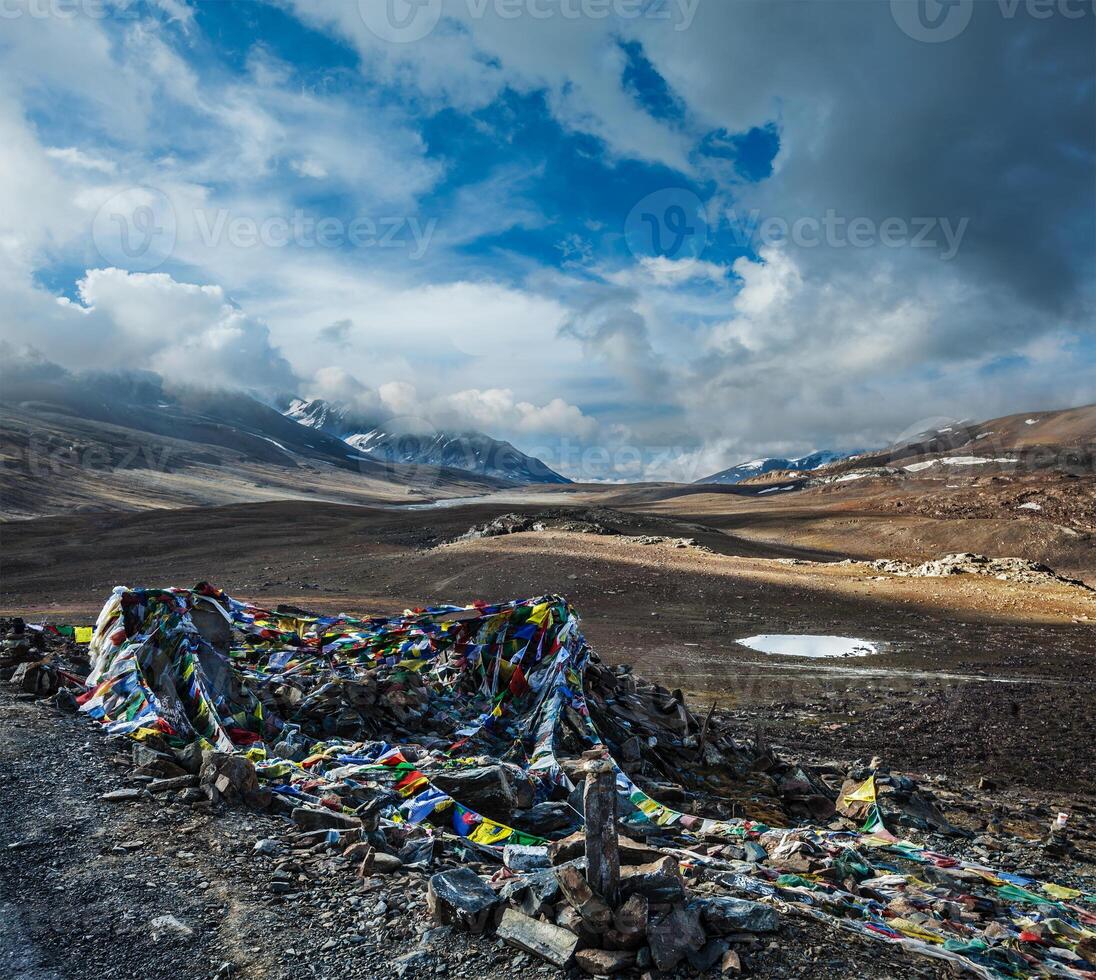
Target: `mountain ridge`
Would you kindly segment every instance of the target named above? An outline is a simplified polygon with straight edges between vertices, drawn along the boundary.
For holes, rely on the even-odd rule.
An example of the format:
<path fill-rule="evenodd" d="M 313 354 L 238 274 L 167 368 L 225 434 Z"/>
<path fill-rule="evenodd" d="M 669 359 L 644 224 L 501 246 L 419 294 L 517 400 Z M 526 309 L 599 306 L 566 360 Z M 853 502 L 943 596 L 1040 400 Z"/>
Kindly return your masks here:
<path fill-rule="evenodd" d="M 694 484 L 713 484 L 734 485 L 750 478 L 777 471 L 806 472 L 834 462 L 842 461 L 866 451 L 858 449 L 847 451 L 817 450 L 800 457 L 765 457 L 738 464 L 701 479 L 694 481 Z"/>
<path fill-rule="evenodd" d="M 523 453 L 508 442 L 474 430 L 456 432 L 432 431 L 405 431 L 355 415 L 352 411 L 323 399 L 292 398 L 283 410 L 284 414 L 299 424 L 333 436 L 367 457 L 384 463 L 441 466 L 516 483 L 569 484 L 570 480 L 553 470 L 537 458 Z"/>

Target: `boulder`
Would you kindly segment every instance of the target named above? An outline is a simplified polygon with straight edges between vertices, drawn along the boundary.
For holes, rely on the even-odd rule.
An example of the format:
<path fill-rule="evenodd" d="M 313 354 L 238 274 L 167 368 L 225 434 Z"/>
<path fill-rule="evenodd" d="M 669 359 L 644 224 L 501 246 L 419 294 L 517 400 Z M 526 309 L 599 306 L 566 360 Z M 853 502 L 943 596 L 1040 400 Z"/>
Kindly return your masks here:
<path fill-rule="evenodd" d="M 665 855 L 661 852 L 619 834 L 617 840 L 620 865 L 638 866 L 662 859 Z M 548 845 L 549 858 L 552 864 L 562 864 L 584 855 L 585 851 L 586 836 L 584 832 L 580 831 Z"/>
<path fill-rule="evenodd" d="M 578 936 L 581 947 L 597 947 L 601 945 L 603 937 L 589 927 L 577 910 L 565 903 L 561 903 L 555 919 L 556 924 Z"/>
<path fill-rule="evenodd" d="M 56 693 L 59 687 L 59 678 L 56 670 L 44 662 L 38 661 L 19 664 L 11 678 L 11 683 L 22 691 L 37 697 L 47 697 Z"/>
<path fill-rule="evenodd" d="M 691 950 L 686 954 L 690 967 L 698 973 L 703 974 L 712 969 L 717 963 L 721 963 L 724 955 L 728 951 L 730 944 L 726 940 L 716 939 L 711 939 L 698 950 Z"/>
<path fill-rule="evenodd" d="M 504 847 L 503 854 L 503 862 L 506 867 L 516 872 L 526 872 L 549 868 L 548 851 L 546 847 L 540 846 L 516 845 L 509 844 Z"/>
<path fill-rule="evenodd" d="M 689 908 L 698 912 L 706 929 L 716 935 L 723 936 L 736 932 L 751 932 L 755 933 L 776 931 L 780 926 L 780 917 L 776 908 L 756 902 L 727 896 L 696 899 L 689 903 Z"/>
<path fill-rule="evenodd" d="M 463 770 L 445 771 L 432 774 L 431 779 L 434 785 L 465 806 L 492 819 L 509 824 L 515 809 L 529 806 L 533 803 L 532 789 L 523 778 L 515 779 L 513 774 L 502 764 L 496 764 Z"/>
<path fill-rule="evenodd" d="M 678 904 L 669 911 L 652 919 L 648 927 L 648 942 L 655 967 L 661 971 L 673 970 L 689 953 L 699 951 L 706 943 L 706 935 L 701 924 L 699 910 Z"/>
<path fill-rule="evenodd" d="M 68 688 L 60 687 L 53 696 L 54 707 L 62 713 L 75 715 L 79 713 L 80 706 L 74 694 Z"/>
<path fill-rule="evenodd" d="M 572 829 L 580 823 L 580 818 L 567 802 L 545 801 L 527 809 L 515 810 L 511 819 L 511 825 L 526 833 L 542 837 L 549 837 L 563 830 Z"/>
<path fill-rule="evenodd" d="M 623 950 L 636 951 L 646 943 L 645 933 L 626 933 L 611 927 L 601 937 L 599 945 L 608 950 Z"/>
<path fill-rule="evenodd" d="M 466 867 L 436 874 L 430 878 L 427 893 L 427 905 L 434 920 L 440 925 L 454 925 L 475 934 L 483 933 L 495 921 L 500 902 L 499 896 L 478 876 Z"/>
<path fill-rule="evenodd" d="M 307 807 L 296 807 L 292 812 L 292 819 L 302 830 L 309 831 L 335 829 L 335 830 L 346 830 L 361 829 L 362 823 L 358 817 L 321 808 Z"/>
<path fill-rule="evenodd" d="M 502 900 L 529 916 L 538 917 L 546 912 L 558 899 L 560 894 L 559 885 L 553 870 L 545 869 L 524 875 L 505 883 L 499 893 Z"/>
<path fill-rule="evenodd" d="M 226 801 L 230 803 L 241 802 L 257 808 L 269 807 L 270 792 L 260 787 L 253 763 L 248 759 L 235 754 L 215 751 L 204 751 L 202 755 L 201 767 L 199 771 L 199 785 L 212 802 Z"/>
<path fill-rule="evenodd" d="M 614 913 L 613 922 L 613 930 L 623 937 L 642 937 L 646 935 L 649 915 L 649 903 L 646 897 L 638 893 L 633 895 Z"/>
<path fill-rule="evenodd" d="M 636 894 L 644 895 L 649 901 L 659 903 L 671 903 L 682 900 L 685 893 L 685 885 L 680 873 L 678 862 L 670 856 L 664 856 L 658 860 L 644 865 L 622 867 L 619 888 L 620 899 L 626 899 Z"/>

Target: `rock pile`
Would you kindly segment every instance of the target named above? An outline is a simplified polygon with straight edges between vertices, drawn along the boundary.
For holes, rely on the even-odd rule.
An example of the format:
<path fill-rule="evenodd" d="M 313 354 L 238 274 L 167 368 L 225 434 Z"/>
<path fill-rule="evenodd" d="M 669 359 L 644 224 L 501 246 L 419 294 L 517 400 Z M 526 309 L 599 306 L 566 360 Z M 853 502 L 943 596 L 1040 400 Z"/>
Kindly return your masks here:
<path fill-rule="evenodd" d="M 30 627 L 20 618 L 0 618 L 0 678 L 7 680 L 29 697 L 40 698 L 54 695 L 62 685 L 50 651 L 51 647 L 46 632 L 40 627 Z"/>
<path fill-rule="evenodd" d="M 995 558 L 972 553 L 956 553 L 925 562 L 918 565 L 895 559 L 881 559 L 865 563 L 874 569 L 890 574 L 907 577 L 940 577 L 966 574 L 990 576 L 1003 580 L 1035 584 L 1064 584 L 1088 588 L 1083 582 L 1060 575 L 1047 565 L 1016 557 Z"/>
<path fill-rule="evenodd" d="M 546 867 L 521 874 L 504 867 L 487 882 L 465 868 L 432 875 L 429 887 L 429 906 L 436 921 L 443 924 L 457 923 L 475 932 L 493 926 L 504 942 L 535 955 L 562 969 L 573 963 L 589 975 L 604 976 L 634 969 L 668 971 L 686 963 L 700 972 L 721 964 L 724 972 L 736 971 L 741 959 L 732 946 L 751 943 L 756 934 L 778 931 L 781 917 L 774 907 L 752 901 L 688 890 L 677 859 L 622 837 L 621 861 L 642 863 L 621 864 L 618 896 L 608 897 L 595 892 L 585 873 L 585 858 L 564 859 L 585 839 L 577 835 L 546 848 Z"/>
<path fill-rule="evenodd" d="M 559 509 L 545 511 L 529 516 L 513 513 L 501 515 L 486 523 L 472 528 L 457 540 L 472 540 L 509 534 L 550 530 L 602 535 L 615 535 L 619 532 L 595 518 L 592 512 Z"/>

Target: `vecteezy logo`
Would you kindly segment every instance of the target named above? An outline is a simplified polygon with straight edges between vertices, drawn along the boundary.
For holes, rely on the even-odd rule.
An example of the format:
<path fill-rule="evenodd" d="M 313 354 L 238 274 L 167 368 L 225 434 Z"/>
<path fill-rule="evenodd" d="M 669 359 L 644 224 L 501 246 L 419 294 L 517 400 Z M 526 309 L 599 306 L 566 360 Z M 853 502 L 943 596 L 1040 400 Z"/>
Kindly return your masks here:
<path fill-rule="evenodd" d="M 92 238 L 96 249 L 103 260 L 110 265 L 131 271 L 146 272 L 156 269 L 168 259 L 174 249 L 176 238 L 176 215 L 170 200 L 163 192 L 149 186 L 137 186 L 114 194 L 98 210 L 92 223 Z"/>
<path fill-rule="evenodd" d="M 975 0 L 891 0 L 891 12 L 894 20 L 901 30 L 914 40 L 931 43 L 945 42 L 954 39 L 966 28 L 972 17 Z"/>
<path fill-rule="evenodd" d="M 443 0 L 358 0 L 360 16 L 368 29 L 380 39 L 394 43 L 411 43 L 422 39 L 433 31 L 441 17 Z"/>
<path fill-rule="evenodd" d="M 698 258 L 707 245 L 708 226 L 703 204 L 695 193 L 684 188 L 668 188 L 648 195 L 632 208 L 625 222 L 625 236 L 629 249 L 638 257 L 659 257 L 675 260 Z"/>

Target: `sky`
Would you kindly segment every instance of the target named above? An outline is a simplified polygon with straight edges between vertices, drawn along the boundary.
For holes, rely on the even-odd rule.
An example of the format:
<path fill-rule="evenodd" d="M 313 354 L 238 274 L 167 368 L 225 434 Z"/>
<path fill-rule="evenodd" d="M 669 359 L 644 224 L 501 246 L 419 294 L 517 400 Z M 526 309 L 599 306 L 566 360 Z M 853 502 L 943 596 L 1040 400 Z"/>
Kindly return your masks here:
<path fill-rule="evenodd" d="M 288 395 L 331 398 L 380 423 L 490 432 L 578 479 L 695 479 L 748 458 L 886 445 L 943 418 L 977 418 L 1096 402 L 1096 3 L 1084 0 L 553 0 L 0 0 L 0 337 L 9 353 L 29 348 L 71 369 L 152 369 L 172 383 L 241 387 L 269 400 Z"/>

